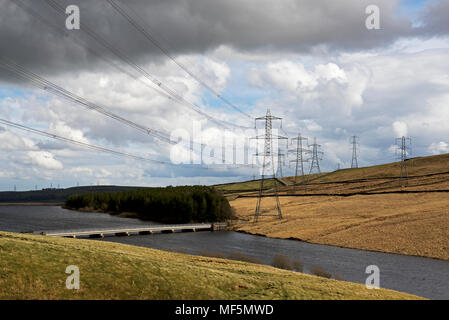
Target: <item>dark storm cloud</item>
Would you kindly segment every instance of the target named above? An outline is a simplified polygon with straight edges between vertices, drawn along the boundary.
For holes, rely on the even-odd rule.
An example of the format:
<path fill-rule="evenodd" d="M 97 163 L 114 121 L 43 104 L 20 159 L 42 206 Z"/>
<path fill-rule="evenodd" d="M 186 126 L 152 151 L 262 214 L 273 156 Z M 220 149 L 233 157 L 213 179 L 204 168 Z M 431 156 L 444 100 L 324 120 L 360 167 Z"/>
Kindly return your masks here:
<path fill-rule="evenodd" d="M 424 25 L 420 28 L 422 32 L 428 35 L 434 36 L 435 35 L 449 35 L 449 1 L 445 0 L 436 0 L 433 2 L 431 2 L 429 6 L 423 9 L 420 18 Z"/>
<path fill-rule="evenodd" d="M 129 2 L 129 6 L 142 15 L 155 32 L 170 40 L 176 50 L 183 52 L 201 52 L 225 44 L 241 50 L 283 50 L 306 51 L 317 45 L 325 45 L 346 50 L 375 47 L 387 43 L 409 32 L 410 25 L 409 21 L 394 14 L 400 0 L 339 0 L 322 0 L 318 1 L 302 0 L 273 1 L 269 0 L 248 0 L 240 1 L 218 0 L 213 1 L 205 0 L 189 1 L 185 0 L 153 1 L 151 3 L 133 0 Z M 365 27 L 366 7 L 374 4 L 380 6 L 383 31 L 375 32 L 368 31 Z"/>
<path fill-rule="evenodd" d="M 227 45 L 241 51 L 250 51 L 277 52 L 281 51 L 306 52 L 321 44 L 331 49 L 347 51 L 383 46 L 410 32 L 410 22 L 405 18 L 396 16 L 395 11 L 400 0 L 324 0 L 320 1 L 300 0 L 293 1 L 245 0 L 240 1 L 218 0 L 166 0 L 134 1 L 119 2 L 139 14 L 156 38 L 169 48 L 172 54 L 204 53 L 221 45 Z M 81 31 L 65 31 L 65 16 L 59 14 L 43 0 L 20 0 L 38 12 L 42 16 L 56 26 L 56 30 L 43 23 L 18 6 L 11 0 L 0 0 L 0 44 L 2 54 L 26 66 L 47 74 L 105 67 L 93 53 L 85 48 L 106 53 L 107 51 L 92 40 Z M 88 25 L 95 31 L 132 59 L 139 62 L 156 61 L 161 58 L 161 52 L 151 44 L 114 10 L 106 0 L 91 1 L 57 0 L 63 8 L 71 4 L 79 5 L 81 12 L 81 30 Z M 382 30 L 370 31 L 365 28 L 365 7 L 374 3 L 380 7 Z M 71 37 L 79 37 L 88 44 L 80 47 Z M 64 36 L 63 31 L 69 32 L 71 36 Z"/>

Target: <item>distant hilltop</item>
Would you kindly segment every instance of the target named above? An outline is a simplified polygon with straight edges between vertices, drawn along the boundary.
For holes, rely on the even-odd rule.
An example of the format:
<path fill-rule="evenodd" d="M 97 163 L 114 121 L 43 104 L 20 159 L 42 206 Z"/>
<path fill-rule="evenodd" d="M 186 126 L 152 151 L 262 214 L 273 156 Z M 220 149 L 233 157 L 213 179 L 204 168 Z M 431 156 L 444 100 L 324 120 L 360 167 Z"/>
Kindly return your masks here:
<path fill-rule="evenodd" d="M 12 191 L 0 192 L 0 203 L 30 203 L 34 202 L 43 203 L 64 203 L 68 197 L 74 194 L 83 194 L 95 192 L 117 192 L 138 189 L 144 188 L 145 187 L 122 186 L 107 185 L 99 186 L 85 186 L 66 188 L 65 189 L 59 188 L 48 188 L 40 190 L 26 191 Z"/>

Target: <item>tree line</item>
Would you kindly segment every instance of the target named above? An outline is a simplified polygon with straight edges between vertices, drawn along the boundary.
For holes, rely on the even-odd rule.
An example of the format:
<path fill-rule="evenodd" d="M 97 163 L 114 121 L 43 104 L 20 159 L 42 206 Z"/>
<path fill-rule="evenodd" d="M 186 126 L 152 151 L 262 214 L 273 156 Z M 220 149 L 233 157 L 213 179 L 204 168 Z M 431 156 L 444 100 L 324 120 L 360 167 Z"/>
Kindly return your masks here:
<path fill-rule="evenodd" d="M 165 188 L 149 188 L 118 192 L 113 193 L 107 192 L 103 192 L 71 195 L 65 202 L 65 207 L 71 209 L 80 209 L 107 212 L 113 214 L 119 214 L 125 212 L 134 213 L 141 219 L 165 223 L 215 222 L 224 221 L 233 217 L 233 212 L 227 199 L 213 187 L 201 186 L 180 186 L 174 187 L 170 186 Z"/>

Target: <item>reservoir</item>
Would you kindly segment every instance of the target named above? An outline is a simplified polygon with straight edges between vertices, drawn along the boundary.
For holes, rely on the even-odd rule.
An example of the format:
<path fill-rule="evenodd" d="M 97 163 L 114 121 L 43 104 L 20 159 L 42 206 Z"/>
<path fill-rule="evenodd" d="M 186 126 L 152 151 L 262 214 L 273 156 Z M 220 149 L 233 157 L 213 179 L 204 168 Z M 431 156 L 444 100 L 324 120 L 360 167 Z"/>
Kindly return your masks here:
<path fill-rule="evenodd" d="M 226 255 L 240 253 L 256 258 L 265 264 L 270 265 L 275 254 L 283 254 L 291 259 L 300 261 L 304 267 L 304 272 L 309 273 L 312 267 L 317 266 L 347 281 L 360 283 L 364 284 L 366 279 L 369 275 L 365 273 L 366 267 L 370 265 L 377 265 L 380 270 L 380 287 L 406 292 L 431 299 L 444 299 L 449 300 L 449 261 L 445 261 L 427 258 L 367 251 L 314 244 L 293 240 L 273 239 L 229 231 L 219 232 L 195 232 L 167 234 L 139 235 L 127 237 L 107 237 L 99 241 L 109 241 L 164 250 L 180 251 L 191 254 L 201 254 L 205 252 Z M 101 213 L 87 213 L 68 210 L 55 206 L 0 206 L 0 231 L 22 232 L 44 230 L 49 231 L 86 230 L 99 228 L 138 227 L 158 224 L 129 218 L 123 218 Z"/>

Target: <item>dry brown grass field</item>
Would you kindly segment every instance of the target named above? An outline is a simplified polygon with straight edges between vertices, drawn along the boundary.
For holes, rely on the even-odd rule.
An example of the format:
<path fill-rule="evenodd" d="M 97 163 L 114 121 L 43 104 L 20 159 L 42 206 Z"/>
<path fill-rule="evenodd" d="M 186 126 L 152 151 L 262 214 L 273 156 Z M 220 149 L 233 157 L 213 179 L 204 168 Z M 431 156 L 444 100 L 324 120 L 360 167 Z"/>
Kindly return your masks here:
<path fill-rule="evenodd" d="M 416 158 L 409 161 L 409 186 L 401 187 L 399 183 L 399 167 L 397 163 L 365 168 L 341 170 L 312 178 L 307 188 L 307 194 L 299 185 L 293 197 L 293 186 L 280 186 L 280 198 L 284 219 L 280 220 L 273 217 L 261 217 L 256 225 L 251 223 L 257 199 L 255 190 L 247 192 L 236 198 L 236 193 L 228 192 L 234 196 L 231 204 L 239 218 L 249 222 L 237 224 L 236 229 L 245 232 L 279 238 L 292 238 L 315 243 L 369 250 L 428 257 L 449 260 L 449 191 L 449 166 L 449 155 L 445 155 Z M 274 210 L 274 197 L 263 198 L 262 205 L 265 210 Z M 282 180 L 290 182 L 294 181 L 294 176 Z M 412 190 L 417 193 L 407 193 Z"/>

